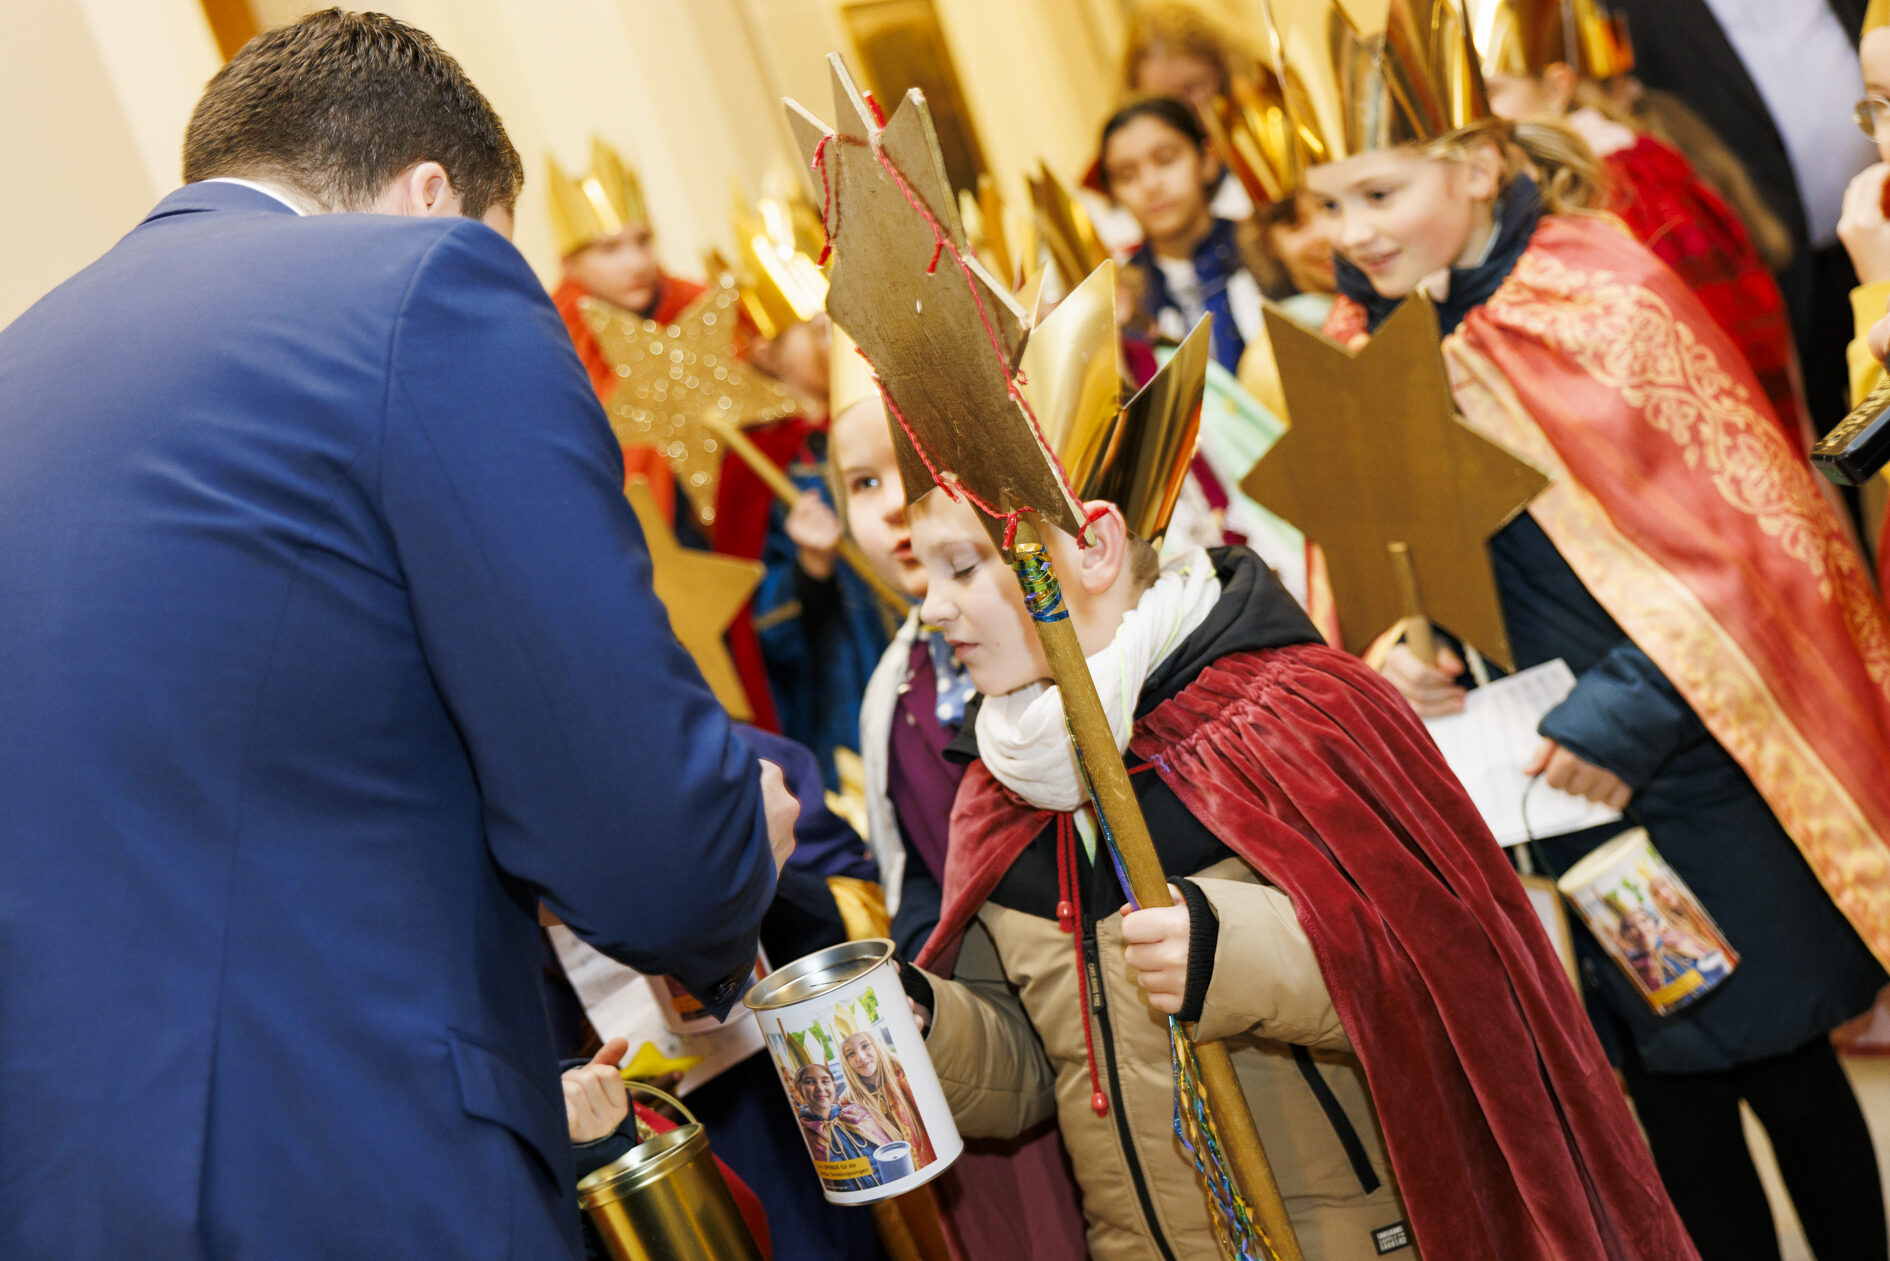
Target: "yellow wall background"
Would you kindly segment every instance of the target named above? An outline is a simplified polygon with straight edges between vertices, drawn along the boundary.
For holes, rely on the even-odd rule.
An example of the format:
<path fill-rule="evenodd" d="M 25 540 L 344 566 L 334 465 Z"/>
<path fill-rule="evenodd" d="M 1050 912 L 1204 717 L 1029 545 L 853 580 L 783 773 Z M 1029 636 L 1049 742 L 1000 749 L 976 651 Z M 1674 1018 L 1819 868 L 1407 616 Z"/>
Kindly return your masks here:
<path fill-rule="evenodd" d="M 426 29 L 464 65 L 501 114 L 528 167 L 516 243 L 548 281 L 557 271 L 544 200 L 546 154 L 572 169 L 587 165 L 592 133 L 603 135 L 640 169 L 666 261 L 684 274 L 699 274 L 705 249 L 730 250 L 729 207 L 733 184 L 757 193 L 764 178 L 800 178 L 778 100 L 794 94 L 825 118 L 833 115 L 824 57 L 832 49 L 851 57 L 842 0 L 376 0 L 375 6 Z M 41 0 L 0 8 L 0 163 L 12 186 L 0 202 L 0 325 L 110 246 L 178 183 L 179 148 L 190 107 L 222 59 L 200 0 Z M 1022 174 L 1042 157 L 1067 175 L 1086 167 L 1097 128 L 1114 98 L 1115 60 L 1126 0 L 935 0 L 987 159 L 1009 197 L 1022 201 Z M 270 26 L 321 6 L 310 0 L 247 0 L 257 24 Z"/>

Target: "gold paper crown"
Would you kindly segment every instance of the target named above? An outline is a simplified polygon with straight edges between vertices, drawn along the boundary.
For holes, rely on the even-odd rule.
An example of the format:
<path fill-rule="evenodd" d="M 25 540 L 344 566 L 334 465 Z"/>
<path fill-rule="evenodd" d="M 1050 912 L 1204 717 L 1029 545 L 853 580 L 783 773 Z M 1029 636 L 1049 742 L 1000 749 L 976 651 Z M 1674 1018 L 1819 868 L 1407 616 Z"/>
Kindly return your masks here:
<path fill-rule="evenodd" d="M 1100 240 L 1086 211 L 1046 163 L 1040 162 L 1039 174 L 1025 177 L 1032 197 L 1038 233 L 1054 264 L 1062 275 L 1064 288 L 1073 288 L 1111 256 Z"/>
<path fill-rule="evenodd" d="M 1860 34 L 1866 34 L 1890 24 L 1890 0 L 1870 0 L 1865 15 Z"/>
<path fill-rule="evenodd" d="M 1131 532 L 1152 542 L 1160 539 L 1169 524 L 1196 446 L 1210 345 L 1207 321 L 1201 322 L 1152 380 L 1124 407 L 1116 309 L 1116 264 L 1105 261 L 1080 284 L 1030 333 L 1021 361 L 1023 391 L 1049 445 L 1065 469 L 1078 500 L 1105 500 L 1119 507 Z"/>
<path fill-rule="evenodd" d="M 1566 63 L 1583 76 L 1596 80 L 1607 80 L 1633 71 L 1634 57 L 1625 15 L 1612 11 L 1606 0 L 1470 0 L 1473 35 L 1482 74 L 1538 75 L 1551 64 Z"/>
<path fill-rule="evenodd" d="M 790 328 L 808 320 L 823 309 L 828 286 L 817 260 L 826 246 L 818 212 L 803 196 L 764 196 L 751 205 L 737 189 L 732 216 L 744 308 L 763 339 L 773 339 Z"/>
<path fill-rule="evenodd" d="M 1234 73 L 1227 96 L 1216 98 L 1212 108 L 1202 114 L 1202 121 L 1221 156 L 1258 208 L 1278 203 L 1291 196 L 1298 188 L 1304 158 L 1276 78 L 1269 74 L 1260 77 Z"/>
<path fill-rule="evenodd" d="M 1287 111 L 1310 166 L 1406 144 L 1428 142 L 1489 116 L 1488 103 L 1461 0 L 1267 0 L 1264 13 Z"/>
<path fill-rule="evenodd" d="M 650 222 L 640 183 L 633 169 L 626 165 L 614 149 L 600 138 L 593 138 L 591 172 L 576 180 L 566 175 L 554 157 L 548 157 L 548 197 L 554 237 L 560 257 L 566 257 L 591 243 L 613 236 L 630 226 L 645 225 Z"/>
<path fill-rule="evenodd" d="M 790 1075 L 797 1078 L 801 1071 L 813 1066 L 816 1062 L 807 1051 L 802 1040 L 806 1037 L 805 1033 L 798 1035 L 789 1033 L 782 1022 L 777 1018 L 777 1028 L 783 1042 L 789 1059 Z"/>
<path fill-rule="evenodd" d="M 833 1024 L 835 1031 L 842 1040 L 862 1031 L 864 1027 L 856 1022 L 853 1018 L 850 1006 L 835 1006 L 833 1017 Z"/>

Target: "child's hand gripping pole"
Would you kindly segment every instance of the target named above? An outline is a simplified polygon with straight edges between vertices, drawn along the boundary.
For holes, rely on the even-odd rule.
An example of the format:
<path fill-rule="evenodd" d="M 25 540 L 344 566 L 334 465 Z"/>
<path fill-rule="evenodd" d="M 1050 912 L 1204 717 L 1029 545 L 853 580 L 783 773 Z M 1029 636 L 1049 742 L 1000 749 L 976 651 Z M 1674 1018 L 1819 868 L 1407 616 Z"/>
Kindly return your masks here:
<path fill-rule="evenodd" d="M 700 423 L 726 445 L 727 449 L 752 470 L 784 505 L 791 508 L 804 492 L 736 426 L 715 413 L 705 413 Z M 902 621 L 913 604 L 909 596 L 897 590 L 873 569 L 852 539 L 843 536 L 835 548 L 840 558 L 865 580 L 884 605 Z"/>
<path fill-rule="evenodd" d="M 1132 897 L 1139 908 L 1171 905 L 1167 882 L 1100 701 L 1043 544 L 1028 514 L 1018 516 L 1011 560 L 1063 702 L 1074 749 L 1104 823 L 1110 834 Z M 1267 1247 L 1278 1261 L 1304 1261 L 1291 1223 L 1225 1045 L 1217 1042 L 1193 1045 L 1202 1090 L 1236 1182 Z M 1183 1031 L 1192 1044 L 1192 1028 Z"/>

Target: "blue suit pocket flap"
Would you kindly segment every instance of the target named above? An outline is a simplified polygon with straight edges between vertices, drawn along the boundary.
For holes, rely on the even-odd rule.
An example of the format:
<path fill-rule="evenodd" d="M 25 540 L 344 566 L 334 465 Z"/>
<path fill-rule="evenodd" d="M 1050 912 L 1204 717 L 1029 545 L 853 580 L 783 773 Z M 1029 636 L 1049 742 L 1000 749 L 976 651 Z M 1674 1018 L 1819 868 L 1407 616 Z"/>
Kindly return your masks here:
<path fill-rule="evenodd" d="M 569 1190 L 573 1179 L 568 1131 L 564 1122 L 562 1098 L 551 1095 L 503 1053 L 459 1031 L 448 1032 L 465 1111 L 470 1115 L 506 1127 L 533 1149 L 560 1193 Z"/>

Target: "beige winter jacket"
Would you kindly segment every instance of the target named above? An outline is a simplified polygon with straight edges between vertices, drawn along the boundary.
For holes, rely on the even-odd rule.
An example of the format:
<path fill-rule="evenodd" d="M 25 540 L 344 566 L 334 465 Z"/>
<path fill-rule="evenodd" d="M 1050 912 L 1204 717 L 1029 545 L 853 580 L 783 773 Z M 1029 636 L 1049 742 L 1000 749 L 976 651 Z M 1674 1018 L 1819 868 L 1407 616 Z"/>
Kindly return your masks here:
<path fill-rule="evenodd" d="M 1076 944 L 1053 921 L 987 903 L 970 928 L 950 981 L 933 978 L 935 1005 L 926 1043 L 959 1126 L 967 1136 L 1010 1137 L 1056 1114 L 1083 1194 L 1090 1253 L 1101 1261 L 1163 1261 L 1149 1219 L 1175 1261 L 1215 1261 L 1219 1257 L 1200 1180 L 1173 1133 L 1173 1090 L 1166 1019 L 1149 1007 L 1123 961 L 1119 914 L 1097 924 L 1097 947 L 1106 1009 L 1093 1015 L 1098 1084 L 1110 1098 L 1106 1116 L 1093 1112 L 1079 1004 Z M 1409 1236 L 1363 1076 L 1288 897 L 1232 857 L 1192 877 L 1216 910 L 1220 932 L 1198 1038 L 1226 1039 L 1307 1261 L 1404 1261 L 1417 1255 Z M 1291 1049 L 1294 1042 L 1312 1049 L 1315 1068 L 1342 1109 L 1379 1184 L 1369 1193 Z"/>

